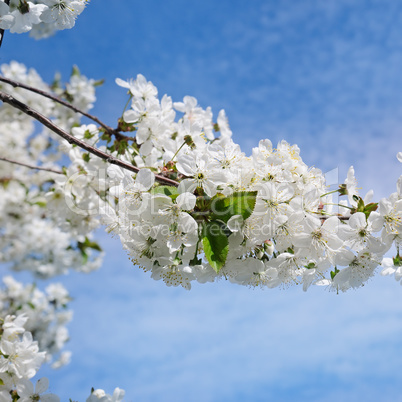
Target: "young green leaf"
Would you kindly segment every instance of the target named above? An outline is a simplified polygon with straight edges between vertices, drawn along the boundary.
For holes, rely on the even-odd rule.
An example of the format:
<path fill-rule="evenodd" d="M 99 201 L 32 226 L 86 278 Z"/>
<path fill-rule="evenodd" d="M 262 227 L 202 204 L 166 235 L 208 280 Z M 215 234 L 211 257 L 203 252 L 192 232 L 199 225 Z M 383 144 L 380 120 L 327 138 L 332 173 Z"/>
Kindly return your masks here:
<path fill-rule="evenodd" d="M 367 219 L 371 213 L 372 212 L 377 210 L 378 208 L 378 203 L 370 203 L 366 205 L 365 206 L 363 211 L 365 214 Z"/>
<path fill-rule="evenodd" d="M 254 209 L 256 201 L 257 191 L 246 191 L 244 192 L 236 192 L 227 197 L 219 197 L 214 200 L 211 205 L 213 214 L 212 219 L 218 219 L 226 223 L 232 216 L 237 215 L 241 215 L 245 221 L 249 217 L 250 217 Z"/>
<path fill-rule="evenodd" d="M 396 254 L 398 255 L 394 257 L 393 260 L 394 265 L 398 267 L 402 266 L 402 256 L 398 254 Z"/>
<path fill-rule="evenodd" d="M 332 281 L 335 277 L 340 271 L 336 266 L 335 269 L 335 270 L 330 272 L 331 277 Z"/>
<path fill-rule="evenodd" d="M 163 194 L 169 196 L 178 195 L 178 190 L 176 187 L 172 186 L 160 186 L 153 188 L 151 191 L 152 194 Z"/>
<path fill-rule="evenodd" d="M 212 221 L 205 225 L 203 231 L 202 240 L 205 256 L 213 269 L 218 273 L 225 264 L 228 252 L 228 238 L 224 231 L 224 225 L 216 221 Z"/>

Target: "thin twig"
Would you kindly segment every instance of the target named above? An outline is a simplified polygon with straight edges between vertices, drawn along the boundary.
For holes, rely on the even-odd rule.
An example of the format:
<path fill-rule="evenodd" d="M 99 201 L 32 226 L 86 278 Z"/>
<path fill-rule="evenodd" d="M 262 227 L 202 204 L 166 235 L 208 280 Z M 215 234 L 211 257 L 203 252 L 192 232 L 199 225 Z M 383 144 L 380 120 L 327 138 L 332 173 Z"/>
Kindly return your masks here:
<path fill-rule="evenodd" d="M 0 77 L 0 81 L 8 84 L 16 88 L 22 88 L 27 90 L 38 94 L 54 101 L 92 120 L 97 123 L 102 127 L 110 134 L 115 136 L 119 140 L 135 141 L 135 137 L 129 137 L 122 134 L 116 129 L 111 128 L 111 127 L 104 123 L 95 116 L 88 113 L 84 112 L 70 103 L 61 99 L 55 95 L 45 91 L 41 90 L 20 82 L 1 76 Z"/>
<path fill-rule="evenodd" d="M 340 220 L 348 220 L 351 218 L 347 216 L 337 215 L 324 215 L 322 216 L 317 216 L 318 219 L 326 220 L 334 216 L 335 216 Z"/>
<path fill-rule="evenodd" d="M 19 101 L 10 95 L 0 92 L 0 100 L 18 109 L 24 113 L 32 117 L 41 123 L 46 127 L 70 143 L 76 145 L 94 155 L 112 164 L 122 167 L 122 168 L 133 172 L 138 173 L 140 169 L 132 165 L 114 157 L 91 146 L 83 141 L 79 140 L 57 126 L 49 119 L 25 104 Z M 177 182 L 168 178 L 156 174 L 154 179 L 161 183 L 173 186 L 178 186 Z"/>
<path fill-rule="evenodd" d="M 50 172 L 58 174 L 64 174 L 62 173 L 64 172 L 55 170 L 48 168 L 40 167 L 31 165 L 17 161 L 2 157 L 0 157 L 0 160 L 3 161 L 18 165 L 26 167 L 32 169 L 37 170 L 41 170 Z"/>

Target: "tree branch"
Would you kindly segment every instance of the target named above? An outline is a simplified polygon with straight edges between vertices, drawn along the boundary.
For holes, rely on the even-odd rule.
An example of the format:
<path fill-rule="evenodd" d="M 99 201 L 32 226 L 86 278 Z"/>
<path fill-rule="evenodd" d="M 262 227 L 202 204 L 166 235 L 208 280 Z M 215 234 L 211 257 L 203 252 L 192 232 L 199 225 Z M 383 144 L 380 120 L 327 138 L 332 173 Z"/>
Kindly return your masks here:
<path fill-rule="evenodd" d="M 343 220 L 345 221 L 350 219 L 350 217 L 349 216 L 337 215 L 320 215 L 316 216 L 317 218 L 322 220 L 326 220 L 334 216 L 338 217 L 339 220 Z"/>
<path fill-rule="evenodd" d="M 6 103 L 32 117 L 41 123 L 46 127 L 70 143 L 76 145 L 94 155 L 122 168 L 133 172 L 138 173 L 140 169 L 128 163 L 114 157 L 91 146 L 83 141 L 79 140 L 57 126 L 49 119 L 25 104 L 19 101 L 10 95 L 2 92 L 0 92 L 0 100 Z M 155 180 L 161 183 L 177 187 L 178 183 L 175 181 L 159 175 L 155 175 Z"/>
<path fill-rule="evenodd" d="M 26 167 L 32 169 L 37 170 L 41 170 L 50 172 L 58 174 L 64 174 L 62 173 L 64 172 L 55 170 L 48 168 L 40 167 L 27 164 L 13 160 L 6 158 L 0 156 L 0 160 L 3 161 L 18 165 Z"/>
<path fill-rule="evenodd" d="M 27 90 L 38 94 L 54 101 L 88 118 L 97 123 L 102 127 L 110 134 L 115 136 L 119 140 L 127 140 L 135 141 L 135 138 L 126 136 L 122 134 L 116 129 L 111 128 L 111 127 L 104 123 L 95 116 L 88 113 L 84 112 L 70 103 L 61 99 L 55 95 L 48 92 L 44 91 L 14 80 L 1 76 L 0 77 L 0 81 L 8 84 L 16 88 L 22 88 Z"/>

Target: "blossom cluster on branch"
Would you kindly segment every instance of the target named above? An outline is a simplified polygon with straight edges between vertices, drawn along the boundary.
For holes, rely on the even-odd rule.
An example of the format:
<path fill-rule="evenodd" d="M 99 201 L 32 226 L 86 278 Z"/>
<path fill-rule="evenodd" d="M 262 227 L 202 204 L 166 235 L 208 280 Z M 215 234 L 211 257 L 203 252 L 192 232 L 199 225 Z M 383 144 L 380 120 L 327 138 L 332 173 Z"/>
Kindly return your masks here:
<path fill-rule="evenodd" d="M 325 176 L 318 168 L 310 168 L 302 161 L 298 147 L 282 141 L 274 148 L 270 140 L 262 140 L 248 157 L 233 140 L 225 112 L 220 111 L 214 123 L 211 108 L 202 109 L 195 98 L 187 96 L 180 102 L 174 102 L 166 95 L 159 99 L 156 87 L 139 74 L 137 79 L 128 81 L 117 79 L 117 84 L 128 90 L 130 106 L 118 121 L 116 130 L 104 124 L 73 125 L 71 119 L 57 117 L 46 126 L 45 133 L 53 131 L 63 137 L 56 151 L 68 153 L 71 163 L 63 169 L 63 174 L 50 179 L 48 173 L 41 171 L 36 174 L 47 175 L 46 193 L 41 206 L 46 207 L 45 222 L 57 217 L 51 224 L 79 237 L 75 248 L 59 239 L 63 252 L 80 251 L 86 263 L 89 251 L 101 249 L 89 237 L 101 218 L 108 231 L 117 234 L 133 261 L 157 279 L 162 279 L 166 284 L 190 289 L 193 281 L 204 283 L 223 278 L 245 286 L 274 287 L 300 283 L 305 291 L 311 284 L 326 285 L 337 291 L 360 287 L 371 277 L 382 262 L 385 253 L 394 245 L 398 253 L 392 262 L 397 276 L 402 218 L 402 177 L 398 178 L 396 192 L 378 202 L 371 202 L 372 191 L 363 198 L 357 192 L 357 183 L 352 166 L 345 181 L 331 192 L 326 185 Z M 29 97 L 17 108 L 41 121 L 53 110 L 33 110 Z M 4 98 L 9 105 L 4 111 L 12 114 L 13 102 Z M 123 166 L 107 165 L 108 161 L 121 161 Z M 48 100 L 58 110 L 64 106 Z M 385 273 L 392 273 L 387 259 Z M 11 93 L 21 88 L 7 87 Z M 24 168 L 13 164 L 17 171 Z"/>
<path fill-rule="evenodd" d="M 15 109 L 3 104 L 0 110 L 0 129 L 2 136 L 0 147 L 0 157 L 36 166 L 45 170 L 34 170 L 27 167 L 0 160 L 0 262 L 10 262 L 13 269 L 17 271 L 26 270 L 33 272 L 36 277 L 46 278 L 65 273 L 70 269 L 85 272 L 89 272 L 99 267 L 104 256 L 100 248 L 92 239 L 92 231 L 98 227 L 100 223 L 96 217 L 87 213 L 79 215 L 65 207 L 64 187 L 66 187 L 67 177 L 61 170 L 60 161 L 64 155 L 63 150 L 54 135 L 45 129 L 35 126 L 31 118 Z M 6 91 L 29 105 L 33 105 L 42 113 L 52 117 L 58 125 L 68 130 L 79 124 L 80 115 L 40 95 L 0 82 L 0 90 Z M 86 111 L 91 108 L 95 98 L 95 81 L 89 80 L 74 69 L 69 82 L 64 86 L 57 78 L 52 86 L 52 90 L 69 99 L 74 104 Z M 0 67 L 4 77 L 15 79 L 40 89 L 50 91 L 50 87 L 43 82 L 34 69 L 28 70 L 21 64 L 14 62 Z M 88 211 L 85 195 L 89 190 L 88 185 L 82 185 L 82 211 Z M 74 192 L 72 188 L 69 195 L 74 198 Z"/>
<path fill-rule="evenodd" d="M 377 203 L 371 202 L 372 191 L 363 198 L 359 196 L 352 166 L 345 181 L 335 191 L 328 191 L 323 173 L 318 169 L 308 167 L 301 159 L 298 147 L 282 141 L 274 148 L 270 140 L 262 140 L 253 150 L 251 156 L 246 156 L 233 140 L 224 111 L 219 112 L 216 124 L 210 108 L 202 109 L 195 98 L 187 96 L 183 101 L 175 103 L 166 95 L 159 101 L 156 87 L 140 74 L 137 79 L 126 82 L 118 79 L 117 84 L 128 89 L 132 107 L 123 113 L 121 126 L 135 135 L 135 142 L 125 142 L 120 157 L 142 169 L 137 175 L 113 165 L 108 170 L 109 178 L 119 181 L 118 185 L 110 188 L 108 209 L 101 211 L 110 231 L 117 233 L 133 261 L 151 274 L 153 279 L 162 279 L 166 284 L 190 289 L 192 281 L 209 282 L 221 278 L 246 286 L 274 287 L 300 283 L 305 291 L 311 284 L 326 285 L 337 291 L 360 287 L 373 275 L 388 250 L 395 244 L 399 257 L 402 223 L 402 175 L 398 180 L 396 192 Z M 178 187 L 154 181 L 154 173 L 176 180 Z M 96 143 L 101 137 L 93 131 L 91 142 Z M 338 202 L 338 196 L 346 197 Z"/>

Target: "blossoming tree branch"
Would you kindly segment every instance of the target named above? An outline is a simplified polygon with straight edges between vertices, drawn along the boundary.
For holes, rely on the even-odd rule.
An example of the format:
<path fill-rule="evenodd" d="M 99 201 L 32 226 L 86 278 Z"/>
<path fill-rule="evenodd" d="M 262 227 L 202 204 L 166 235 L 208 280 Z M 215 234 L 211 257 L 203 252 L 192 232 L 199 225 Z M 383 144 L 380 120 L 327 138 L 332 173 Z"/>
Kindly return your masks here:
<path fill-rule="evenodd" d="M 127 81 L 116 79 L 116 84 L 127 93 L 127 102 L 113 128 L 88 112 L 95 101 L 95 88 L 102 83 L 85 77 L 75 67 L 68 82 L 63 84 L 58 76 L 49 86 L 36 71 L 16 62 L 1 66 L 0 87 L 0 127 L 2 138 L 0 145 L 0 171 L 1 215 L 0 258 L 16 271 L 29 270 L 36 278 L 50 278 L 74 270 L 88 273 L 101 265 L 103 253 L 92 233 L 101 225 L 119 238 L 130 259 L 155 279 L 169 285 L 190 289 L 193 282 L 205 283 L 223 279 L 241 285 L 273 288 L 295 284 L 306 290 L 312 285 L 325 286 L 338 292 L 361 287 L 382 267 L 381 273 L 402 280 L 401 238 L 402 220 L 402 175 L 389 197 L 374 201 L 372 191 L 363 196 L 359 194 L 353 168 L 349 169 L 346 179 L 335 188 L 328 188 L 322 171 L 307 166 L 301 159 L 298 146 L 282 141 L 274 147 L 270 140 L 261 140 L 248 157 L 234 141 L 225 112 L 221 109 L 215 120 L 210 108 L 202 109 L 194 97 L 187 96 L 180 102 L 173 102 L 169 96 L 158 97 L 157 88 L 142 75 Z M 30 380 L 45 360 L 58 367 L 69 362 L 69 353 L 62 350 L 69 336 L 65 325 L 70 319 L 68 291 L 59 284 L 50 285 L 45 294 L 30 286 L 24 286 L 7 275 L 1 297 L 0 401 L 60 400 L 55 394 L 42 394 L 47 389 L 48 379 L 39 380 L 35 387 Z M 1 41 L 7 29 L 12 33 L 30 32 L 36 38 L 48 36 L 58 29 L 71 28 L 86 4 L 85 0 L 0 1 Z M 120 401 L 125 392 L 117 388 L 112 396 L 101 390 L 92 390 L 88 400 Z M 82 125 L 82 116 L 92 122 Z M 383 257 L 391 250 L 393 258 Z M 400 151 L 396 157 L 402 162 Z"/>

